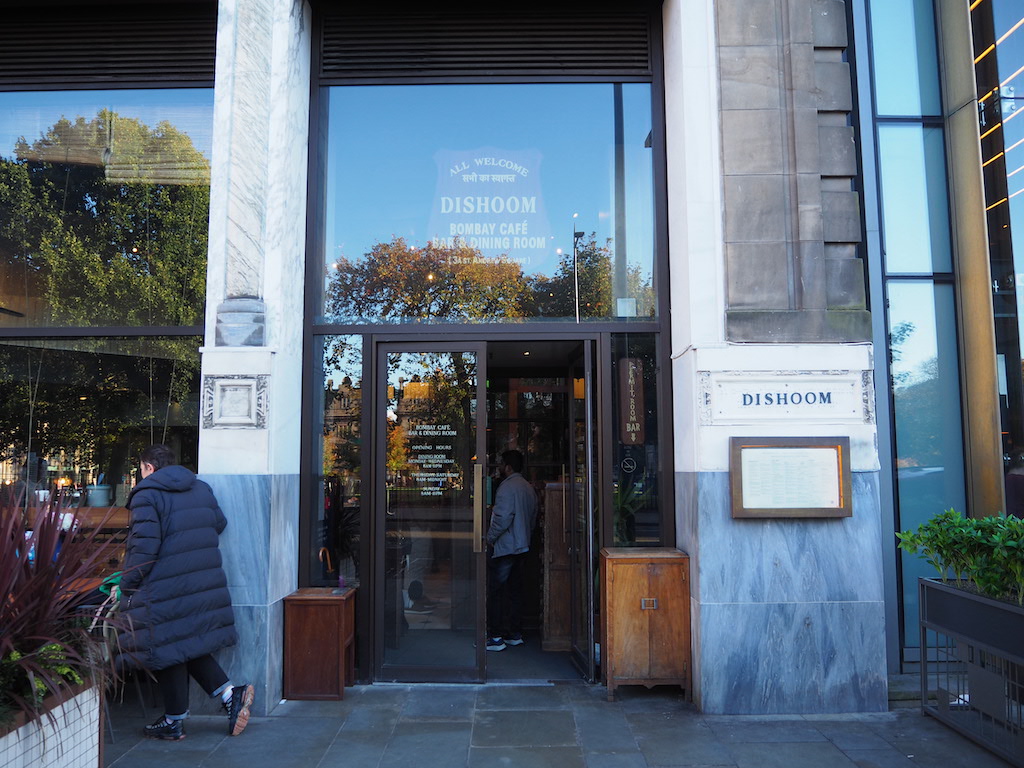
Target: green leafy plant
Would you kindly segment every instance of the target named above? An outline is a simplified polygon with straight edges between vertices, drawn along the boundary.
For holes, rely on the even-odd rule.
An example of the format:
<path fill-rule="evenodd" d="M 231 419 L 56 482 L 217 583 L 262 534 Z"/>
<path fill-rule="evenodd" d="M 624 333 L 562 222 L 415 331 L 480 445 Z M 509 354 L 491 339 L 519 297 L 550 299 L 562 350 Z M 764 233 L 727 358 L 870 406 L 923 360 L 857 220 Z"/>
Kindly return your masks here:
<path fill-rule="evenodd" d="M 82 530 L 72 512 L 62 514 L 59 500 L 28 511 L 13 503 L 0 503 L 0 595 L 6 596 L 0 603 L 0 719 L 8 722 L 20 711 L 30 720 L 47 714 L 44 702 L 47 696 L 61 694 L 74 685 L 116 673 L 110 655 L 99 652 L 102 638 L 92 631 L 94 612 L 85 607 L 93 599 L 91 587 L 97 582 L 96 574 L 109 550 L 97 539 L 102 523 L 91 530 Z"/>
<path fill-rule="evenodd" d="M 950 509 L 934 517 L 914 530 L 896 533 L 900 549 L 909 554 L 919 554 L 935 568 L 944 582 L 948 582 L 950 574 L 955 581 L 970 584 L 981 593 L 994 598 L 1013 600 L 1024 607 L 1024 520 L 1015 517 L 997 516 L 981 518 L 966 518 L 954 510 Z"/>

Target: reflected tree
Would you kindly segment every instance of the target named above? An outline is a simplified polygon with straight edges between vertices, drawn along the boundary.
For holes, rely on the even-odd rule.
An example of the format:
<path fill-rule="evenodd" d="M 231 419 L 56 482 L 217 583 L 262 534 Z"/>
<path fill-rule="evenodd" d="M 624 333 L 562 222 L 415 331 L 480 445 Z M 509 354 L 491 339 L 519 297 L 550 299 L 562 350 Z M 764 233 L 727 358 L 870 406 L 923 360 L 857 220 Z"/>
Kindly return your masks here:
<path fill-rule="evenodd" d="M 209 196 L 209 162 L 187 135 L 166 121 L 154 126 L 103 109 L 93 117 L 62 118 L 33 141 L 22 136 L 10 157 L 0 158 L 0 304 L 5 322 L 31 326 L 188 325 L 200 322 L 204 306 Z M 0 386 L 7 396 L 0 399 L 0 445 L 5 459 L 31 452 L 43 455 L 64 452 L 115 476 L 121 474 L 139 443 L 167 440 L 170 426 L 196 430 L 194 394 L 198 372 L 197 339 L 182 337 L 131 342 L 98 338 L 65 343 L 8 344 L 0 355 Z"/>
<path fill-rule="evenodd" d="M 401 237 L 385 243 L 378 243 L 359 260 L 341 259 L 334 265 L 327 285 L 324 313 L 330 322 L 363 321 L 411 322 L 512 320 L 523 316 L 523 308 L 530 296 L 529 283 L 519 265 L 500 258 L 494 259 L 482 257 L 480 251 L 460 242 L 452 246 L 429 244 L 424 247 L 411 246 Z"/>
<path fill-rule="evenodd" d="M 0 159 L 0 262 L 4 306 L 19 308 L 32 325 L 101 325 L 194 324 L 200 320 L 204 302 L 209 200 L 209 163 L 187 135 L 165 121 L 152 128 L 137 120 L 103 109 L 93 118 L 61 119 L 35 141 L 18 140 L 12 159 Z"/>

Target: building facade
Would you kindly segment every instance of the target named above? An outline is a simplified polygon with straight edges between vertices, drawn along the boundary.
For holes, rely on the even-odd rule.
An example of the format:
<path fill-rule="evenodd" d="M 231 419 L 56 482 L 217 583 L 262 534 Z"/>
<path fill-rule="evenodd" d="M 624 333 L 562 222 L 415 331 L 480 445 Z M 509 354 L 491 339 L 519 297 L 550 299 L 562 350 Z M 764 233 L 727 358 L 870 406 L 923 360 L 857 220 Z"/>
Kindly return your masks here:
<path fill-rule="evenodd" d="M 0 352 L 3 483 L 84 506 L 123 505 L 143 446 L 166 441 L 213 486 L 231 523 L 221 538 L 242 641 L 225 661 L 257 682 L 264 708 L 281 697 L 284 599 L 299 587 L 357 585 L 357 677 L 362 681 L 478 681 L 571 675 L 596 681 L 601 673 L 597 563 L 601 547 L 675 546 L 690 554 L 692 696 L 702 710 L 719 714 L 884 711 L 888 676 L 917 662 L 915 582 L 925 565 L 899 557 L 894 534 L 952 506 L 980 516 L 1005 509 L 1003 478 L 1018 451 L 1022 405 L 1013 248 L 1015 79 L 1023 60 L 1012 3 L 983 0 L 674 0 L 645 3 L 545 3 L 498 11 L 455 2 L 430 11 L 405 3 L 384 12 L 327 0 L 88 4 L 44 1 L 14 9 L 0 34 Z M 484 652 L 485 549 L 480 540 L 502 450 L 521 449 L 543 508 L 526 577 L 527 642 L 539 652 L 536 667 Z"/>

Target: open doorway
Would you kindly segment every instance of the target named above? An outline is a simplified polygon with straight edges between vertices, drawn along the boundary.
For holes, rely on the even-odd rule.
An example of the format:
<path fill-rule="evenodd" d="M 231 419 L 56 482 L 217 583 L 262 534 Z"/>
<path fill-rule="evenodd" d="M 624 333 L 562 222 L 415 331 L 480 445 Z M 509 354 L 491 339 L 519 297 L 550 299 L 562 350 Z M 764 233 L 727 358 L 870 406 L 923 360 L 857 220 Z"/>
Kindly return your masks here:
<path fill-rule="evenodd" d="M 536 491 L 538 504 L 537 522 L 525 560 L 522 581 L 523 644 L 487 654 L 487 680 L 575 680 L 593 675 L 592 668 L 574 657 L 574 634 L 587 634 L 586 644 L 592 642 L 593 611 L 592 578 L 574 578 L 574 569 L 591 567 L 579 562 L 580 538 L 592 539 L 593 510 L 587 485 L 592 482 L 588 421 L 584 341 L 505 341 L 488 344 L 486 437 L 489 477 L 487 496 L 488 510 L 501 479 L 501 455 L 504 450 L 518 449 L 526 459 L 523 474 Z"/>
<path fill-rule="evenodd" d="M 379 401 L 375 410 L 377 471 L 376 679 L 401 681 L 562 680 L 594 677 L 594 596 L 596 417 L 594 340 L 543 341 L 381 341 L 376 347 Z M 524 565 L 524 644 L 498 652 L 484 652 L 488 553 L 485 544 L 488 516 L 500 478 L 498 456 L 512 447 L 525 455 L 524 477 L 535 487 L 538 501 L 538 521 Z"/>

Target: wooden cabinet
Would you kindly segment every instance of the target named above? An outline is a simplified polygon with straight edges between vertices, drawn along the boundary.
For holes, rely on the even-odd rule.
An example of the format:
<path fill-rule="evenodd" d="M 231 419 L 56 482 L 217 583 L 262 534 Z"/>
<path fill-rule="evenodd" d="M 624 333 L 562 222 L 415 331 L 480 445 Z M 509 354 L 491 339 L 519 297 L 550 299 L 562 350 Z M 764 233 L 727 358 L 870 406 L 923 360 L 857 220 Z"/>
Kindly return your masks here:
<path fill-rule="evenodd" d="M 336 595 L 337 589 L 325 588 L 302 588 L 284 599 L 284 667 L 283 696 L 288 699 L 313 700 L 343 700 L 346 683 L 351 684 L 354 678 L 354 618 L 355 588 L 348 588 Z"/>
<path fill-rule="evenodd" d="M 609 700 L 613 700 L 618 685 L 642 684 L 648 687 L 664 684 L 680 685 L 691 695 L 691 667 L 689 585 L 689 558 L 684 552 L 671 548 L 622 547 L 601 549 L 600 570 L 602 590 L 601 635 L 601 657 Z"/>

